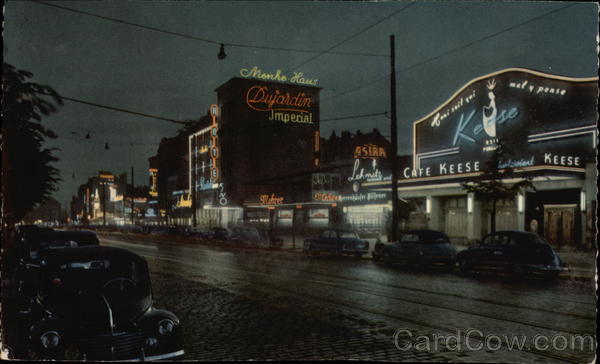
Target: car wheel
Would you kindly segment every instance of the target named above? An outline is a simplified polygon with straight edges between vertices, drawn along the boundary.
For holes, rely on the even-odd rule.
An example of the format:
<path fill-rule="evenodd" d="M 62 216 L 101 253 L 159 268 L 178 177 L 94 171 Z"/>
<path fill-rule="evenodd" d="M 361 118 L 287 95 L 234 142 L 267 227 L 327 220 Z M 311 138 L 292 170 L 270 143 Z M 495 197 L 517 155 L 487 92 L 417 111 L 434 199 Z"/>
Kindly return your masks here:
<path fill-rule="evenodd" d="M 390 253 L 386 251 L 386 252 L 383 253 L 383 255 L 382 259 L 385 264 L 390 265 L 392 264 L 392 261 Z"/>
<path fill-rule="evenodd" d="M 471 269 L 470 265 L 467 259 L 463 257 L 460 257 L 458 261 L 459 268 L 462 273 L 469 273 Z"/>
<path fill-rule="evenodd" d="M 375 251 L 373 251 L 372 255 L 372 259 L 375 263 L 376 262 L 380 260 L 380 258 L 377 252 Z"/>

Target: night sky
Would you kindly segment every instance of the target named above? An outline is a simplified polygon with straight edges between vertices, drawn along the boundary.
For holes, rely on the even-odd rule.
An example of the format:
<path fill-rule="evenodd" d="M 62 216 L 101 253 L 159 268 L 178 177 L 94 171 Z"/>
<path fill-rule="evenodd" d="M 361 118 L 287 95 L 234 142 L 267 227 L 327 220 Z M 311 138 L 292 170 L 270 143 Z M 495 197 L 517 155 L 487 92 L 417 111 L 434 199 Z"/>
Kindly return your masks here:
<path fill-rule="evenodd" d="M 321 91 L 321 120 L 390 111 L 389 86 L 389 36 L 395 34 L 399 136 L 399 154 L 408 154 L 411 149 L 411 122 L 431 112 L 470 80 L 505 68 L 522 67 L 573 77 L 592 77 L 597 75 L 597 45 L 598 7 L 592 3 L 556 2 L 280 2 L 107 2 L 51 2 L 61 6 L 207 40 L 191 39 L 115 22 L 33 2 L 8 0 L 5 5 L 4 56 L 7 63 L 34 73 L 33 81 L 51 86 L 63 96 L 177 120 L 196 119 L 205 114 L 210 104 L 216 102 L 215 88 L 240 74 L 240 69 L 256 66 L 267 73 L 299 71 L 307 78 L 316 78 Z M 134 165 L 136 184 L 148 184 L 148 157 L 155 154 L 161 138 L 174 135 L 180 125 L 66 101 L 64 106 L 42 122 L 59 135 L 48 146 L 57 146 L 62 181 L 55 196 L 64 206 L 79 186 L 100 169 L 116 173 L 128 172 Z M 389 136 L 389 118 L 378 116 L 322 122 L 321 131 L 326 138 L 333 130 L 368 131 L 376 127 Z M 353 53 L 349 54 L 322 54 L 283 50 L 279 48 Z M 225 43 L 226 59 L 218 60 L 219 43 Z"/>

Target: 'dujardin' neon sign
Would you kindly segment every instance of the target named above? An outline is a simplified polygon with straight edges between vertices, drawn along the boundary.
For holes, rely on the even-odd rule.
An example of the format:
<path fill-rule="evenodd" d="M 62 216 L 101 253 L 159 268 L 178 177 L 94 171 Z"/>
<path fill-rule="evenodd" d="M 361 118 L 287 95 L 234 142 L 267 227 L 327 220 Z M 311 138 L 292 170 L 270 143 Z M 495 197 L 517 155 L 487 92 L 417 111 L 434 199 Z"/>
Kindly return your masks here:
<path fill-rule="evenodd" d="M 280 88 L 276 85 L 271 85 L 257 84 L 250 87 L 246 92 L 246 105 L 254 111 L 265 112 L 269 113 L 268 118 L 269 121 L 279 121 L 285 124 L 289 123 L 300 124 L 313 124 L 313 114 L 311 110 L 316 104 L 316 98 L 308 92 L 301 91 L 293 92 L 282 91 L 285 87 Z M 262 81 L 277 81 L 306 86 L 316 86 L 319 80 L 316 78 L 305 78 L 303 72 L 293 72 L 292 76 L 288 76 L 278 69 L 275 73 L 266 73 L 256 66 L 249 68 L 242 68 L 239 73 L 242 77 L 254 79 Z"/>
<path fill-rule="evenodd" d="M 263 85 L 256 85 L 249 88 L 246 93 L 246 103 L 248 107 L 256 111 L 265 112 L 270 112 L 268 120 L 273 121 L 280 121 L 284 123 L 293 122 L 291 123 L 313 124 L 313 113 L 309 110 L 313 104 L 313 100 L 311 96 L 303 92 L 299 92 L 296 94 L 285 93 L 278 89 L 272 90 L 267 86 Z"/>

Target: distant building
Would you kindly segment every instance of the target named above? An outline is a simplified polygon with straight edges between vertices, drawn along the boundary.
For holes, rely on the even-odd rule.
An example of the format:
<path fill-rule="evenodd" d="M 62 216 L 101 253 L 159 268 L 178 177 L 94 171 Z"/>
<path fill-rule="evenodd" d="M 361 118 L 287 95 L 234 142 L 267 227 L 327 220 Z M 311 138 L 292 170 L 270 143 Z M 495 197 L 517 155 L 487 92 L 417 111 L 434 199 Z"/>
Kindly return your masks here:
<path fill-rule="evenodd" d="M 127 174 L 124 173 L 117 175 L 107 171 L 99 171 L 97 176 L 89 178 L 87 182 L 79 186 L 76 196 L 73 196 L 71 201 L 70 212 L 72 222 L 76 224 L 89 225 L 122 225 L 131 223 L 131 193 L 127 178 Z M 144 204 L 147 199 L 143 196 Z M 139 203 L 143 203 L 140 199 Z"/>

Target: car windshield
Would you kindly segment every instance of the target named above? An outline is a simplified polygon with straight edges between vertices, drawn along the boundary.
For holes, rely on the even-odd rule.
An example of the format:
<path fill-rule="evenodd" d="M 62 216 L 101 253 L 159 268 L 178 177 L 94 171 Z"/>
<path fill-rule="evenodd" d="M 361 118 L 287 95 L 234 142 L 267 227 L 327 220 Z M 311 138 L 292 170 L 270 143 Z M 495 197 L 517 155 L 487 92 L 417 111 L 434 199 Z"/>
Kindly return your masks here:
<path fill-rule="evenodd" d="M 358 235 L 355 232 L 351 231 L 340 231 L 339 234 L 339 238 L 351 238 L 358 239 Z"/>
<path fill-rule="evenodd" d="M 410 232 L 403 233 L 400 239 L 399 243 L 409 243 L 432 244 L 446 244 L 450 242 L 447 236 L 443 233 L 435 231 L 408 231 Z"/>
<path fill-rule="evenodd" d="M 128 285 L 144 290 L 149 287 L 149 279 L 146 265 L 139 261 L 129 259 L 109 258 L 101 258 L 97 259 L 89 259 L 69 261 L 54 267 L 50 270 L 47 278 L 51 280 L 48 283 L 61 289 L 62 294 L 67 294 L 88 290 L 101 290 L 109 282 L 115 280 L 126 280 Z M 56 284 L 58 278 L 61 284 Z"/>
<path fill-rule="evenodd" d="M 82 234 L 70 234 L 50 233 L 48 234 L 42 234 L 32 239 L 29 246 L 29 254 L 32 259 L 39 259 L 46 253 L 50 251 L 77 247 L 98 245 L 98 240 L 94 235 Z"/>
<path fill-rule="evenodd" d="M 415 243 L 419 241 L 419 237 L 417 234 L 407 233 L 408 234 L 403 234 L 400 239 L 400 243 Z"/>
<path fill-rule="evenodd" d="M 516 237 L 520 245 L 534 245 L 539 244 L 548 245 L 547 241 L 545 239 L 538 235 L 534 234 L 521 234 L 520 236 Z"/>

